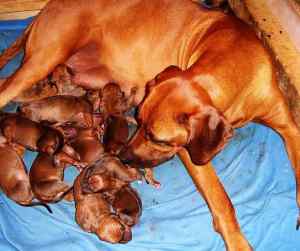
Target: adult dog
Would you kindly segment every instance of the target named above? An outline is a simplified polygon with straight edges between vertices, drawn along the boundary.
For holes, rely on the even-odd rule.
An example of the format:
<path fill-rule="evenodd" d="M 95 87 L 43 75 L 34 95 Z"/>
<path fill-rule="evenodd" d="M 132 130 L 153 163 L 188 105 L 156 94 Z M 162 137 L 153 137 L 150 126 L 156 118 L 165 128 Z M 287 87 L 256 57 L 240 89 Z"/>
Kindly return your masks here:
<path fill-rule="evenodd" d="M 234 209 L 223 187 L 209 162 L 223 147 L 232 134 L 232 129 L 243 125 L 250 121 L 258 121 L 271 127 L 281 134 L 285 141 L 289 155 L 295 169 L 297 185 L 300 179 L 300 135 L 278 88 L 275 75 L 275 69 L 269 56 L 251 29 L 236 19 L 217 11 L 208 11 L 190 0 L 153 0 L 149 1 L 135 0 L 117 1 L 95 0 L 51 0 L 24 33 L 0 58 L 0 68 L 24 46 L 25 54 L 22 66 L 0 86 L 0 106 L 3 106 L 49 74 L 58 64 L 65 63 L 76 73 L 93 72 L 96 68 L 104 71 L 106 76 L 118 83 L 127 96 L 132 96 L 132 105 L 139 105 L 145 96 L 146 84 L 150 80 L 147 94 L 140 108 L 139 115 L 141 126 L 130 142 L 128 150 L 122 152 L 121 156 L 129 161 L 155 165 L 178 153 L 200 192 L 207 202 L 212 214 L 215 228 L 222 236 L 229 251 L 251 250 L 251 247 L 243 235 L 236 219 Z M 300 196 L 298 191 L 296 200 L 300 203 Z"/>

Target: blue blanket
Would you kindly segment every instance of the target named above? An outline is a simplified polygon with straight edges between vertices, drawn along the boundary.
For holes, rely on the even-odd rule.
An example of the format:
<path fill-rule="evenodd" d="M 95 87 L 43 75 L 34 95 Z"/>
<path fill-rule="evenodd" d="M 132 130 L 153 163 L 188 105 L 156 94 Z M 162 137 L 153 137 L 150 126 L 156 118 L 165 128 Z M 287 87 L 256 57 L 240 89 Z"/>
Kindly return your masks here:
<path fill-rule="evenodd" d="M 134 184 L 142 199 L 143 205 L 143 213 L 139 223 L 133 230 L 133 240 L 125 245 L 113 245 L 102 242 L 94 235 L 83 232 L 74 221 L 74 204 L 70 202 L 60 202 L 51 206 L 54 212 L 51 216 L 45 209 L 40 207 L 28 208 L 22 207 L 12 202 L 1 193 L 0 198 L 0 251 L 60 251 L 64 250 L 81 251 L 203 251 L 220 251 L 225 250 L 224 244 L 220 236 L 213 230 L 212 218 L 204 201 L 197 191 L 180 160 L 176 157 L 155 169 L 155 174 L 162 184 L 161 189 L 157 190 L 146 184 Z M 235 207 L 242 230 L 253 247 L 259 251 L 295 251 L 300 250 L 300 233 L 295 230 L 298 211 L 295 198 L 295 181 L 293 172 L 280 136 L 270 129 L 257 124 L 251 124 L 243 128 L 236 130 L 234 139 L 227 146 L 212 162 Z M 15 39 L 31 20 L 0 22 L 0 50 L 4 49 Z M 0 77 L 6 76 L 17 68 L 21 59 L 21 54 L 0 72 Z M 26 152 L 25 159 L 28 170 L 36 153 Z M 76 175 L 75 169 L 68 169 L 66 177 L 70 182 Z"/>

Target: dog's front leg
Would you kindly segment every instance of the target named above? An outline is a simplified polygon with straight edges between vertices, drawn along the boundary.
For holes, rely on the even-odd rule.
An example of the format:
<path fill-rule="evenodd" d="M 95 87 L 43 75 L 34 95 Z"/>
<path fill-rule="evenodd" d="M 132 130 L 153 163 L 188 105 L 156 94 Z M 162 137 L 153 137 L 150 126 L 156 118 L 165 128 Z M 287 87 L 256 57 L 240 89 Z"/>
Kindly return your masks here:
<path fill-rule="evenodd" d="M 213 166 L 209 163 L 204 166 L 198 166 L 193 164 L 186 150 L 182 149 L 178 154 L 180 158 L 185 166 L 189 174 L 193 180 L 198 190 L 201 194 L 205 200 L 209 208 L 213 218 L 213 224 L 216 231 L 220 233 L 225 242 L 226 247 L 228 251 L 249 251 L 253 249 L 251 247 L 241 231 L 238 223 L 236 218 L 235 211 L 231 202 L 223 186 L 219 180 L 214 170 Z"/>

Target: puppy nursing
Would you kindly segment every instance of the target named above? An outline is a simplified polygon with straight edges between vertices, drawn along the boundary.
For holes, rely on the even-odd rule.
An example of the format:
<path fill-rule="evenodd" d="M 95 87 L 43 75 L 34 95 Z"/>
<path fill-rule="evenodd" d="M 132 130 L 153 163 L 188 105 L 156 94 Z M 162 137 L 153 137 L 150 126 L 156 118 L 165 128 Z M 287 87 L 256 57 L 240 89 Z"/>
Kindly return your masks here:
<path fill-rule="evenodd" d="M 63 139 L 61 134 L 56 130 L 52 128 L 43 126 L 19 115 L 9 114 L 1 120 L 0 127 L 3 135 L 9 143 L 16 143 L 26 148 L 34 151 L 38 150 L 49 154 L 53 154 L 61 147 L 63 143 Z"/>
<path fill-rule="evenodd" d="M 44 206 L 51 214 L 52 212 L 49 206 L 43 203 L 37 202 L 33 202 L 34 198 L 34 194 L 31 187 L 28 175 L 26 169 L 25 165 L 22 159 L 22 154 L 24 150 L 22 147 L 14 145 L 6 144 L 6 140 L 1 137 L 0 152 L 0 162 L 1 170 L 0 185 L 0 189 L 5 193 L 7 197 L 19 204 L 23 206 Z"/>
<path fill-rule="evenodd" d="M 80 227 L 87 232 L 95 233 L 101 240 L 113 243 L 125 243 L 131 240 L 132 236 L 131 229 L 138 221 L 141 214 L 142 205 L 137 193 L 130 187 L 130 183 L 142 178 L 138 170 L 122 163 L 114 154 L 125 145 L 128 137 L 128 127 L 127 120 L 118 106 L 119 102 L 115 98 L 112 104 L 108 104 L 109 100 L 101 100 L 102 107 L 109 107 L 109 110 L 101 109 L 107 113 L 100 115 L 91 123 L 82 123 L 86 121 L 85 116 L 73 116 L 85 111 L 91 117 L 95 116 L 86 97 L 61 96 L 49 97 L 20 105 L 19 113 L 11 114 L 3 114 L 0 123 L 0 128 L 3 135 L 0 139 L 0 160 L 4 175 L 0 178 L 0 187 L 8 197 L 23 206 L 34 205 L 46 205 L 43 203 L 56 203 L 63 199 L 74 200 L 76 208 L 75 218 Z M 25 149 L 39 152 L 30 169 L 29 176 L 26 170 L 21 155 Z M 71 165 L 76 166 L 80 172 L 73 185 L 64 182 L 64 171 Z M 104 120 L 117 121 L 117 127 L 112 127 Z M 118 111 L 118 118 L 111 118 L 111 111 Z M 110 136 L 105 138 L 105 147 L 101 141 L 106 133 Z M 119 137 L 117 128 L 121 128 L 124 133 Z M 88 104 L 88 109 L 84 111 L 81 104 Z M 41 202 L 32 202 L 34 198 Z M 77 104 L 74 100 L 82 101 Z M 105 152 L 105 148 L 111 153 Z M 110 147 L 114 146 L 115 151 Z"/>
<path fill-rule="evenodd" d="M 60 201 L 66 194 L 71 188 L 71 186 L 63 182 L 64 174 L 64 166 L 55 166 L 52 156 L 42 153 L 40 153 L 36 158 L 33 163 L 31 167 L 29 175 L 31 187 L 34 194 L 36 198 L 40 201 L 48 203 Z"/>
<path fill-rule="evenodd" d="M 141 175 L 138 170 L 122 163 L 116 155 L 125 145 L 129 136 L 128 122 L 129 118 L 123 114 L 128 109 L 127 100 L 117 84 L 109 84 L 102 90 L 97 90 L 97 99 L 91 104 L 89 91 L 84 92 L 84 96 L 60 95 L 51 96 L 53 92 L 48 92 L 41 95 L 34 88 L 17 99 L 27 101 L 19 105 L 17 113 L 3 114 L 0 123 L 0 128 L 3 135 L 0 139 L 0 159 L 5 175 L 1 176 L 0 187 L 8 197 L 23 206 L 32 205 L 47 205 L 43 203 L 56 203 L 63 199 L 74 200 L 76 208 L 75 220 L 84 231 L 96 234 L 101 240 L 113 243 L 126 243 L 132 239 L 131 229 L 138 221 L 141 215 L 142 203 L 136 191 L 130 187 L 130 183 L 141 179 Z M 29 174 L 27 173 L 21 156 L 25 149 L 39 152 L 30 169 Z M 64 171 L 71 165 L 75 165 L 80 173 L 73 184 L 67 184 L 64 180 Z M 62 77 L 61 72 L 64 68 L 57 68 L 51 77 L 57 81 L 69 81 Z M 30 93 L 34 93 L 30 98 L 26 96 Z M 109 98 L 110 94 L 113 94 L 113 98 Z M 72 80 L 69 84 L 74 86 Z M 67 87 L 72 90 L 77 88 Z M 38 202 L 32 202 L 35 198 Z"/>
<path fill-rule="evenodd" d="M 142 204 L 137 194 L 129 185 L 129 183 L 139 178 L 136 171 L 125 166 L 114 157 L 106 156 L 94 165 L 84 170 L 76 179 L 74 187 L 74 196 L 76 207 L 76 221 L 85 231 L 95 233 L 101 239 L 113 243 L 125 243 L 132 239 L 131 227 L 137 223 L 141 213 Z"/>
<path fill-rule="evenodd" d="M 1 128 L 9 143 L 15 143 L 54 156 L 55 164 L 77 162 L 81 172 L 75 182 L 74 195 L 76 206 L 76 221 L 85 230 L 97 234 L 100 239 L 113 243 L 126 242 L 131 239 L 130 226 L 136 222 L 140 214 L 140 202 L 137 195 L 129 188 L 129 183 L 141 177 L 136 167 L 152 168 L 178 154 L 212 213 L 215 230 L 222 235 L 228 251 L 253 250 L 238 225 L 233 206 L 210 162 L 215 155 L 223 149 L 232 135 L 233 130 L 250 122 L 259 122 L 276 130 L 283 138 L 295 172 L 297 188 L 297 203 L 300 208 L 300 132 L 279 89 L 276 77 L 276 70 L 269 54 L 250 27 L 233 17 L 218 11 L 209 11 L 188 0 L 164 1 L 160 0 L 142 1 L 131 0 L 121 1 L 91 0 L 86 4 L 84 0 L 72 1 L 51 0 L 19 39 L 0 56 L 0 67 L 25 46 L 25 55 L 21 68 L 3 82 L 0 88 L 0 107 L 4 105 L 49 76 L 55 68 L 62 65 L 66 66 L 70 75 L 67 79 L 84 89 L 83 96 L 64 95 L 42 99 L 36 94 L 36 100 L 21 107 L 22 114 L 37 122 L 31 122 L 18 117 L 7 118 Z M 123 118 L 129 121 L 123 113 L 133 106 L 139 106 L 138 129 L 128 143 L 124 143 L 129 136 Z M 48 162 L 45 172 L 55 185 L 62 184 L 62 169 L 49 172 L 52 163 Z M 150 169 L 146 169 L 145 175 L 149 183 L 157 185 Z M 79 132 L 80 138 L 73 135 L 76 130 L 62 130 L 67 126 L 89 130 Z M 15 152 L 9 152 L 10 156 L 18 159 L 18 170 L 22 169 L 22 162 Z M 96 140 L 104 136 L 107 146 L 103 148 Z M 56 130 L 67 136 L 63 141 L 63 149 Z M 38 122 L 47 122 L 47 126 L 52 126 L 48 133 Z M 103 149 L 115 154 L 132 168 L 122 163 L 118 158 L 107 153 L 103 153 Z M 107 122 L 114 117 L 121 117 L 115 125 Z M 28 132 L 29 138 L 22 138 L 21 130 Z M 127 208 L 126 201 L 132 203 L 133 207 Z M 97 136 L 93 135 L 91 128 L 95 128 Z M 121 131 L 120 138 L 114 136 Z M 41 176 L 31 175 L 40 180 Z M 109 132 L 105 138 L 105 128 Z M 7 184 L 4 177 L 3 188 Z M 62 191 L 57 191 L 59 199 Z M 50 194 L 55 201 L 56 195 Z"/>
<path fill-rule="evenodd" d="M 85 171 L 83 171 L 78 177 L 75 182 L 74 187 L 74 196 L 76 208 L 76 220 L 83 230 L 94 233 L 102 240 L 112 243 L 125 243 L 131 240 L 131 231 L 129 227 L 121 221 L 119 217 L 114 214 L 108 202 L 104 199 L 102 195 L 98 193 L 94 193 L 84 194 L 81 187 L 81 179 L 84 175 Z"/>
<path fill-rule="evenodd" d="M 92 108 L 89 102 L 82 98 L 66 95 L 62 95 L 60 96 L 54 96 L 24 104 L 20 109 L 21 113 L 28 118 L 34 121 L 39 122 L 44 121 L 53 124 L 55 123 L 61 125 L 66 123 L 70 123 L 77 127 L 89 128 L 93 126 Z"/>

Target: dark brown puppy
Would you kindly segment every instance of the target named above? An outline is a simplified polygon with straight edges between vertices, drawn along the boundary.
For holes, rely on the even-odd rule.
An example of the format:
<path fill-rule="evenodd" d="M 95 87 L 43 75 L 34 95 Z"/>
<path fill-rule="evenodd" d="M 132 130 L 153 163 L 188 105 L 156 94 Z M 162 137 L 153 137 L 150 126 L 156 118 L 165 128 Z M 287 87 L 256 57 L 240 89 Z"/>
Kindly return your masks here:
<path fill-rule="evenodd" d="M 117 155 L 121 149 L 123 147 L 126 145 L 129 135 L 129 130 L 128 123 L 126 118 L 121 116 L 110 116 L 112 117 L 108 118 L 105 133 L 103 139 L 104 144 L 105 148 L 105 151 L 115 155 Z"/>
<path fill-rule="evenodd" d="M 79 97 L 85 95 L 86 91 L 82 88 L 77 85 L 72 84 L 71 75 L 68 69 L 65 65 L 58 65 L 54 70 L 54 71 L 45 78 L 40 81 L 34 86 L 27 90 L 22 93 L 16 98 L 13 100 L 19 102 L 26 103 L 43 99 L 49 97 L 59 95 L 70 95 Z"/>
<path fill-rule="evenodd" d="M 0 166 L 1 170 L 0 181 L 0 185 L 1 189 L 9 198 L 22 205 L 27 205 L 31 203 L 34 197 L 31 188 L 28 176 L 26 170 L 25 165 L 22 159 L 19 155 L 11 146 L 7 145 L 0 145 Z"/>
<path fill-rule="evenodd" d="M 67 144 L 65 144 L 58 153 L 55 154 L 53 159 L 55 166 L 67 167 L 68 165 L 72 165 L 74 166 L 80 171 L 88 165 L 88 163 L 86 162 L 81 161 L 80 155 L 69 145 Z"/>
<path fill-rule="evenodd" d="M 86 94 L 86 90 L 73 83 L 72 78 L 72 74 L 69 69 L 66 65 L 62 64 L 62 65 L 57 66 L 50 76 L 50 82 L 56 86 L 58 92 L 57 95 L 69 95 L 79 97 L 83 96 Z"/>
<path fill-rule="evenodd" d="M 109 155 L 105 155 L 92 166 L 87 169 L 83 178 L 82 189 L 83 187 L 84 192 L 88 193 L 93 192 L 108 191 L 112 192 L 117 191 L 122 187 L 128 184 L 133 181 L 141 179 L 141 176 L 138 170 L 134 168 L 130 168 L 129 166 L 125 165 L 117 158 L 113 156 Z"/>
<path fill-rule="evenodd" d="M 48 77 L 44 79 L 39 81 L 38 82 L 36 85 L 25 91 L 15 98 L 14 101 L 23 103 L 30 102 L 42 99 L 47 97 L 52 96 L 58 95 L 58 90 L 57 86 L 52 83 Z"/>
<path fill-rule="evenodd" d="M 115 83 L 110 83 L 108 82 L 104 84 L 102 83 L 103 79 L 99 78 L 97 83 L 101 83 L 98 90 L 91 89 L 87 94 L 88 99 L 93 105 L 94 111 L 99 111 L 108 117 L 112 115 L 117 116 L 121 115 L 130 108 L 132 100 L 131 99 L 131 94 L 127 99 L 124 93 L 121 89 L 119 85 Z M 96 81 L 95 79 L 92 81 Z"/>
<path fill-rule="evenodd" d="M 83 98 L 76 97 L 68 95 L 62 95 L 50 97 L 40 100 L 35 101 L 27 104 L 23 104 L 20 108 L 21 114 L 34 121 L 39 122 L 44 121 L 50 123 L 50 124 L 61 125 L 69 123 L 77 127 L 81 127 L 86 128 L 93 126 L 93 110 L 92 106 L 88 101 Z"/>
<path fill-rule="evenodd" d="M 79 168 L 79 169 L 85 167 L 86 163 L 80 161 L 80 156 L 69 146 L 64 144 L 64 140 L 63 136 L 61 132 L 51 127 L 43 126 L 35 122 L 16 114 L 10 114 L 1 120 L 0 127 L 4 136 L 9 144 L 13 145 L 17 144 L 22 146 L 33 151 L 37 151 L 51 155 L 55 155 L 54 160 L 57 165 L 65 165 L 70 164 L 75 166 Z"/>
<path fill-rule="evenodd" d="M 7 197 L 19 204 L 23 206 L 44 206 L 48 211 L 48 212 L 52 213 L 51 208 L 45 204 L 38 202 L 33 202 L 34 196 L 30 184 L 28 175 L 26 170 L 25 165 L 19 153 L 25 151 L 19 146 L 16 148 L 9 145 L 6 145 L 1 142 L 0 149 L 0 167 L 1 171 L 0 180 L 0 186 L 1 190 L 5 193 Z"/>
<path fill-rule="evenodd" d="M 79 156 L 81 161 L 86 163 L 89 165 L 93 164 L 101 158 L 104 153 L 104 148 L 99 139 L 99 137 L 98 133 L 95 129 L 91 128 L 89 129 L 79 129 L 78 128 L 76 137 L 72 140 L 71 139 L 68 143 L 76 152 Z"/>
<path fill-rule="evenodd" d="M 94 233 L 98 236 L 100 240 L 106 241 L 112 243 L 125 243 L 131 240 L 132 236 L 131 229 L 125 224 L 112 212 L 111 207 L 101 194 L 97 193 L 92 193 L 88 194 L 84 193 L 81 186 L 83 177 L 85 176 L 86 168 L 76 179 L 74 185 L 74 196 L 76 209 L 76 213 L 75 217 L 76 221 L 80 226 L 84 230 L 88 232 Z"/>
<path fill-rule="evenodd" d="M 117 212 L 116 213 L 121 219 L 124 222 L 129 226 L 133 226 L 137 224 L 142 213 L 142 203 L 140 198 L 137 192 L 129 185 L 123 187 L 114 195 L 114 199 L 112 205 L 113 209 Z"/>
<path fill-rule="evenodd" d="M 0 124 L 0 128 L 3 135 L 7 140 L 8 143 L 16 143 L 23 146 L 28 149 L 35 151 L 39 151 L 47 153 L 51 155 L 53 154 L 63 146 L 63 137 L 60 132 L 52 128 L 41 125 L 28 119 L 16 114 L 6 115 L 1 121 Z"/>
<path fill-rule="evenodd" d="M 31 187 L 34 194 L 36 198 L 40 201 L 49 203 L 52 202 L 57 202 L 63 198 L 66 194 L 72 187 L 67 184 L 63 181 L 64 177 L 64 170 L 65 166 L 58 166 L 54 165 L 53 157 L 43 153 L 40 153 L 34 161 L 31 167 L 29 174 Z"/>
<path fill-rule="evenodd" d="M 54 161 L 57 166 L 72 164 L 77 167 L 79 171 L 88 166 L 93 164 L 102 157 L 104 153 L 104 149 L 99 139 L 99 130 L 93 128 L 83 129 L 72 127 L 60 127 L 60 129 L 65 138 L 66 143 L 59 153 L 55 154 Z"/>
<path fill-rule="evenodd" d="M 103 87 L 101 94 L 100 111 L 104 114 L 108 116 L 122 116 L 129 108 L 131 104 L 130 98 L 131 96 L 127 98 L 119 85 L 114 83 L 110 83 L 106 85 Z"/>

